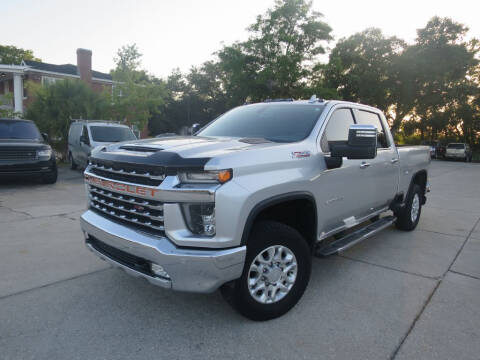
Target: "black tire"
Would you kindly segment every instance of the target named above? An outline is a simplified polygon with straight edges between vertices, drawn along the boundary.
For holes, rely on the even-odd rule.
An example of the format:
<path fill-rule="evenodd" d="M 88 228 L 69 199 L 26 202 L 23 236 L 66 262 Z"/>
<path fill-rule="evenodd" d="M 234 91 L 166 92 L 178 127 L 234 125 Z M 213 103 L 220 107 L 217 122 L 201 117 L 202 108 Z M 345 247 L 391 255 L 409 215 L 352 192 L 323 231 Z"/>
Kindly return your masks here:
<path fill-rule="evenodd" d="M 73 170 L 77 169 L 77 165 L 78 166 L 75 162 L 71 153 L 69 153 L 70 167 Z"/>
<path fill-rule="evenodd" d="M 400 213 L 396 213 L 397 219 L 395 224 L 398 229 L 405 231 L 411 231 L 415 229 L 419 221 L 421 213 L 422 203 L 421 199 L 423 195 L 421 188 L 418 184 L 414 184 L 406 200 L 406 204 L 404 209 Z M 416 197 L 418 202 L 418 211 L 414 220 L 412 220 L 413 215 L 412 214 L 413 205 Z"/>
<path fill-rule="evenodd" d="M 255 225 L 248 240 L 245 264 L 242 275 L 238 280 L 225 285 L 221 288 L 222 294 L 227 301 L 242 315 L 252 320 L 259 321 L 264 321 L 278 317 L 289 311 L 299 300 L 303 294 L 309 281 L 311 270 L 311 251 L 305 239 L 294 229 L 284 224 L 273 221 L 261 221 Z M 248 280 L 250 268 L 255 259 L 259 255 L 265 250 L 276 245 L 283 246 L 292 252 L 296 258 L 297 266 L 297 275 L 292 287 L 282 298 L 275 302 L 267 304 L 257 301 L 250 293 L 248 286 Z"/>
<path fill-rule="evenodd" d="M 58 175 L 58 172 L 56 167 L 50 172 L 42 175 L 42 182 L 45 184 L 52 184 L 56 183 Z"/>

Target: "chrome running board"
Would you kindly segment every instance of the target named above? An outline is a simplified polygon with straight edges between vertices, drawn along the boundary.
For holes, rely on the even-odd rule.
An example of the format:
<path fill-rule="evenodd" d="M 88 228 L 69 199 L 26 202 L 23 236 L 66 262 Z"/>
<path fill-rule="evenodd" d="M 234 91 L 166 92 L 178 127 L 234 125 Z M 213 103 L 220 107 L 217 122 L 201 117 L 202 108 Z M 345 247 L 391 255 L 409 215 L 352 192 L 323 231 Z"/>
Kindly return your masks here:
<path fill-rule="evenodd" d="M 341 238 L 323 246 L 320 245 L 316 248 L 315 253 L 318 256 L 327 256 L 335 254 L 345 250 L 358 243 L 366 239 L 391 225 L 396 221 L 396 217 L 392 216 L 388 216 L 382 218 L 355 231 Z"/>

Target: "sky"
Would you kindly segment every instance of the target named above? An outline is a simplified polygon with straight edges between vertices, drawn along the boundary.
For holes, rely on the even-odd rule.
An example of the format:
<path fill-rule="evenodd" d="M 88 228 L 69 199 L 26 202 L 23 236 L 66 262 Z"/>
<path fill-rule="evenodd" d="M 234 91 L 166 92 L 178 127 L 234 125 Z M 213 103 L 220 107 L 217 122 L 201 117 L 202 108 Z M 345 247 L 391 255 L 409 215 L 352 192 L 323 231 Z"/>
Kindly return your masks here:
<path fill-rule="evenodd" d="M 142 68 L 159 77 L 166 77 L 175 67 L 185 71 L 213 58 L 212 54 L 226 44 L 248 39 L 246 27 L 255 21 L 256 16 L 263 13 L 274 4 L 273 0 L 77 0 L 0 0 L 2 31 L 0 35 L 0 45 L 10 45 L 33 50 L 35 55 L 45 62 L 56 64 L 76 63 L 76 48 L 86 48 L 92 50 L 93 70 L 107 72 L 114 67 L 113 57 L 122 45 L 136 43 L 142 54 Z M 433 1 L 413 0 L 394 1 L 390 0 L 332 1 L 313 0 L 314 9 L 323 13 L 324 19 L 333 29 L 334 40 L 327 45 L 332 48 L 337 40 L 370 27 L 379 27 L 387 35 L 395 35 L 409 42 L 413 42 L 418 28 L 424 27 L 428 20 L 435 15 L 447 16 L 470 27 L 469 37 L 480 38 L 480 0 Z"/>

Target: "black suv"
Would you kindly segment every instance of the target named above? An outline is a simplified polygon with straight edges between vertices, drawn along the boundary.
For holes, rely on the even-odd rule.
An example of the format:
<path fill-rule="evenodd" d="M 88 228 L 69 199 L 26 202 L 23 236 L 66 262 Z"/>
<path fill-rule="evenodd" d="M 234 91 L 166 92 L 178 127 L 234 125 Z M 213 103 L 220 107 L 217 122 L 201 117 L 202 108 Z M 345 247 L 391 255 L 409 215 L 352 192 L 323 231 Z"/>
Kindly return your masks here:
<path fill-rule="evenodd" d="M 38 177 L 45 183 L 51 184 L 56 182 L 57 178 L 57 169 L 55 155 L 52 149 L 45 141 L 47 135 L 42 135 L 34 123 L 30 120 L 12 119 L 0 119 L 0 179 L 15 176 L 33 176 Z"/>

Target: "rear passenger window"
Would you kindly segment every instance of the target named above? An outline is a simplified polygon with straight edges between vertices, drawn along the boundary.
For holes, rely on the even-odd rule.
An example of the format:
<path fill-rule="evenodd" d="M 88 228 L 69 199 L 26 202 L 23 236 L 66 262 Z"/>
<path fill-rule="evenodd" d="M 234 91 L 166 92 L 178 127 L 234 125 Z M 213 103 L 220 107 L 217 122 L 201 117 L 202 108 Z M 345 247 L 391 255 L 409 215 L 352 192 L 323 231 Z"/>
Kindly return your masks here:
<path fill-rule="evenodd" d="M 343 108 L 345 109 L 339 109 L 334 112 L 328 121 L 327 125 L 321 140 L 321 148 L 323 152 L 329 152 L 329 142 L 334 142 L 341 141 L 346 142 L 348 139 L 349 127 L 354 124 L 353 116 L 350 109 Z"/>
<path fill-rule="evenodd" d="M 355 116 L 357 124 L 366 125 L 373 125 L 377 127 L 378 132 L 377 147 L 380 148 L 388 148 L 388 144 L 385 132 L 378 114 L 366 111 L 360 110 L 355 110 Z"/>

